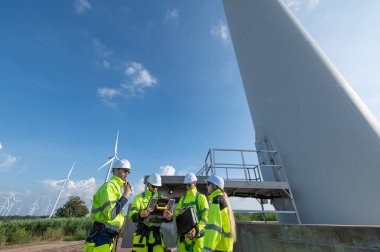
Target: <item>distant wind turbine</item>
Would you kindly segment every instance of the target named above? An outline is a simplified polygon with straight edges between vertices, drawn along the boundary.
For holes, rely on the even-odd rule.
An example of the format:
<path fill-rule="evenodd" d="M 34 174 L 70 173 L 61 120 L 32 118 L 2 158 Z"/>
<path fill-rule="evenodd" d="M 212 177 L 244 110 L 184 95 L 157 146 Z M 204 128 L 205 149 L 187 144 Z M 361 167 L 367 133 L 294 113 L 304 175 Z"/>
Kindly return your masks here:
<path fill-rule="evenodd" d="M 48 212 L 48 209 L 52 206 L 54 205 L 50 203 L 52 202 L 49 200 L 48 204 L 44 210 L 43 213 L 44 216 L 46 216 Z"/>
<path fill-rule="evenodd" d="M 109 160 L 102 165 L 102 166 L 97 169 L 98 171 L 101 170 L 101 169 L 109 164 L 109 166 L 107 174 L 105 180 L 105 182 L 107 182 L 109 178 L 113 162 L 116 159 L 118 159 L 117 156 L 118 139 L 119 135 L 119 131 L 118 129 L 117 134 L 116 141 L 114 149 L 114 155 L 108 158 Z"/>
<path fill-rule="evenodd" d="M 15 193 L 10 193 L 8 197 L 2 197 L 6 200 L 5 201 L 2 207 L 1 206 L 0 215 L 4 215 L 4 217 L 7 211 L 10 207 L 11 203 L 10 205 L 10 200 L 13 196 L 14 198 Z M 6 208 L 5 206 L 6 204 Z"/>
<path fill-rule="evenodd" d="M 32 216 L 36 209 L 37 211 L 38 207 L 38 203 L 39 199 L 38 197 L 36 201 L 32 203 L 32 207 L 31 205 L 29 212 L 28 213 L 29 216 Z"/>
<path fill-rule="evenodd" d="M 8 216 L 13 207 L 16 201 L 17 202 L 21 200 L 16 200 L 15 195 L 15 194 L 12 195 L 13 201 L 8 208 L 8 210 L 5 216 Z"/>
<path fill-rule="evenodd" d="M 53 208 L 50 214 L 49 219 L 51 218 L 53 214 L 60 197 L 63 190 L 67 182 L 70 181 L 70 176 L 73 169 L 75 165 L 75 160 L 67 176 L 67 178 L 62 180 L 56 183 L 60 183 L 63 182 L 63 184 L 61 188 L 55 203 Z"/>
<path fill-rule="evenodd" d="M 21 207 L 16 208 L 17 210 L 15 214 L 15 215 L 19 215 L 21 211 L 21 210 L 23 207 L 24 206 L 19 206 Z"/>

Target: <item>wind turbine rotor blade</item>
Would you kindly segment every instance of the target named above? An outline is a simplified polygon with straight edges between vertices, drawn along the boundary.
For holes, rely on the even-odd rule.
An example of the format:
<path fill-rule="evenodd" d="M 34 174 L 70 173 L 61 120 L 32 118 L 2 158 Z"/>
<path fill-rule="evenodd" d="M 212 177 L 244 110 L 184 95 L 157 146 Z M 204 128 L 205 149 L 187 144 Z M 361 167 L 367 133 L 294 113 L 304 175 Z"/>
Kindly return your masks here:
<path fill-rule="evenodd" d="M 106 162 L 100 167 L 97 169 L 98 171 L 109 164 L 110 163 L 116 158 L 114 157 L 113 157 Z"/>
<path fill-rule="evenodd" d="M 115 145 L 114 152 L 114 157 L 117 157 L 117 153 L 118 143 L 119 131 L 118 129 L 117 134 Z"/>
<path fill-rule="evenodd" d="M 74 162 L 71 168 L 67 177 L 68 180 L 70 176 L 74 167 L 76 162 L 74 160 Z"/>

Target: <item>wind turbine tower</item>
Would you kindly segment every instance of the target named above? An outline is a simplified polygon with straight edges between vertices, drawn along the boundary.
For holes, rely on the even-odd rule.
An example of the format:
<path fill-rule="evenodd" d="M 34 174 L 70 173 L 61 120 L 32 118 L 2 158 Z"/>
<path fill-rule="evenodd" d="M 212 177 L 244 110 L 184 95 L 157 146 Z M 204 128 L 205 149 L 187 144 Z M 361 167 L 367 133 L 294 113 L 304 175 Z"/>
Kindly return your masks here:
<path fill-rule="evenodd" d="M 8 216 L 13 207 L 16 201 L 17 202 L 20 200 L 16 200 L 15 195 L 14 193 L 12 196 L 13 201 L 8 208 L 8 210 L 5 216 Z"/>
<path fill-rule="evenodd" d="M 108 158 L 110 159 L 102 165 L 102 166 L 97 169 L 98 171 L 102 169 L 104 167 L 108 165 L 110 165 L 109 166 L 105 180 L 106 183 L 109 179 L 110 174 L 113 162 L 116 159 L 118 159 L 117 156 L 118 139 L 119 135 L 119 131 L 118 129 L 114 150 L 114 155 Z"/>
<path fill-rule="evenodd" d="M 64 179 L 56 183 L 60 183 L 63 182 L 62 186 L 59 192 L 58 196 L 56 200 L 53 208 L 49 216 L 49 220 L 51 218 L 54 212 L 60 197 L 63 190 L 67 182 L 70 181 L 70 176 L 75 165 L 75 160 L 74 162 L 66 178 L 67 179 Z"/>
<path fill-rule="evenodd" d="M 50 203 L 52 202 L 50 201 L 49 199 L 48 204 L 44 210 L 43 213 L 44 216 L 46 216 L 50 207 L 54 205 Z"/>
<path fill-rule="evenodd" d="M 361 99 L 328 58 L 282 0 L 223 0 L 227 20 L 255 131 L 257 150 L 270 149 L 278 151 L 291 188 L 302 224 L 331 224 L 380 225 L 380 201 L 378 196 L 380 175 L 380 124 Z M 264 180 L 276 181 L 279 172 L 273 170 L 261 170 Z M 276 198 L 272 202 L 276 210 L 288 210 L 287 202 Z M 281 223 L 293 223 L 297 220 L 279 214 L 278 218 Z M 266 158 L 258 155 L 260 163 Z"/>
<path fill-rule="evenodd" d="M 7 211 L 10 207 L 11 203 L 10 205 L 10 200 L 13 196 L 14 198 L 15 193 L 10 193 L 8 197 L 3 197 L 5 200 L 3 206 L 2 206 L 0 211 L 0 215 L 5 216 Z"/>
<path fill-rule="evenodd" d="M 32 207 L 31 205 L 29 212 L 28 213 L 29 216 L 32 216 L 34 213 L 36 209 L 37 211 L 38 207 L 38 203 L 39 199 L 38 197 L 36 201 L 32 203 Z"/>

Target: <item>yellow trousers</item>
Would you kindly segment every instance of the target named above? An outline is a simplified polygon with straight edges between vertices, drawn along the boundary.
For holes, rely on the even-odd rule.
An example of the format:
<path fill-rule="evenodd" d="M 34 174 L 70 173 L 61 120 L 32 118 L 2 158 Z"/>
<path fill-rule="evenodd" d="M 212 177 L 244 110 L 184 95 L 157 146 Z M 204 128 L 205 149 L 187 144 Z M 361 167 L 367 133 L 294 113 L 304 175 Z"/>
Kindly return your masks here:
<path fill-rule="evenodd" d="M 105 244 L 98 246 L 95 247 L 95 243 L 91 242 L 86 242 L 85 246 L 83 250 L 83 252 L 111 252 L 113 248 L 113 243 L 111 244 Z"/>
<path fill-rule="evenodd" d="M 141 235 L 136 235 L 138 234 L 134 233 L 132 251 L 135 252 L 160 252 L 164 252 L 164 245 L 162 235 L 161 236 L 161 243 L 157 244 L 155 244 L 155 239 L 153 236 L 153 232 L 150 232 L 148 242 L 147 241 L 146 237 L 141 237 Z M 150 250 L 148 249 L 151 248 Z"/>
<path fill-rule="evenodd" d="M 201 252 L 203 248 L 204 244 L 204 237 L 199 237 L 201 238 L 195 238 L 192 240 L 185 238 L 182 242 L 178 244 L 178 252 L 190 252 L 188 251 L 195 252 Z"/>

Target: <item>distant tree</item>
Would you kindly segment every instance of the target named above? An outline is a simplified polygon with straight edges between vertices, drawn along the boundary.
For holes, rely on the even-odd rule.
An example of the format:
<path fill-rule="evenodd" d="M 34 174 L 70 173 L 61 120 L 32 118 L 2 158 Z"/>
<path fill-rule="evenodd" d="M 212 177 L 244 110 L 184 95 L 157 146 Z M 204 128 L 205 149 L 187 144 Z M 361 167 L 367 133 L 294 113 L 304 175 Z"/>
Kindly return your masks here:
<path fill-rule="evenodd" d="M 89 211 L 83 200 L 78 196 L 71 196 L 65 204 L 65 205 L 58 209 L 56 213 L 57 218 L 58 217 L 82 217 L 86 216 L 89 212 Z"/>

